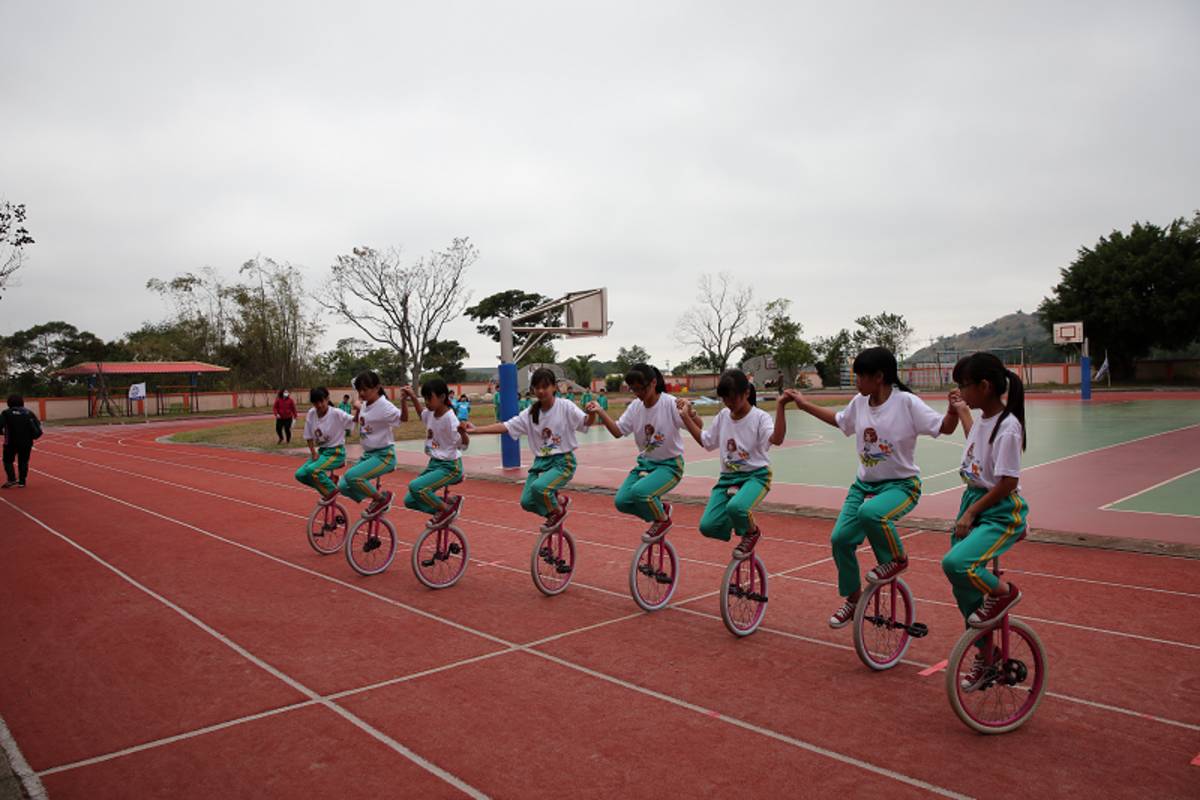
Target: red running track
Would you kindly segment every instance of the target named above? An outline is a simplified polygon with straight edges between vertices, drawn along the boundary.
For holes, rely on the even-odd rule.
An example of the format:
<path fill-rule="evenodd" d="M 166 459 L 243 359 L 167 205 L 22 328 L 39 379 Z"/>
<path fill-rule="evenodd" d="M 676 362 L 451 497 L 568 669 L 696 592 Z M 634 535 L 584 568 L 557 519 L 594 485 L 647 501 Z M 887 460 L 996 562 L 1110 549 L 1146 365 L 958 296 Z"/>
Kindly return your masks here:
<path fill-rule="evenodd" d="M 939 567 L 945 534 L 908 531 L 909 581 L 931 634 L 911 647 L 907 661 L 887 674 L 870 673 L 854 656 L 848 630 L 830 631 L 824 621 L 837 602 L 827 544 L 829 521 L 766 513 L 760 553 L 775 575 L 765 627 L 745 641 L 728 636 L 718 618 L 715 592 L 730 547 L 697 536 L 698 506 L 679 506 L 673 539 L 684 559 L 676 605 L 648 616 L 628 598 L 626 576 L 640 524 L 613 511 L 610 497 L 576 492 L 570 525 L 580 543 L 577 580 L 562 597 L 542 598 L 527 576 L 533 520 L 516 505 L 517 486 L 479 481 L 468 483 L 462 525 L 471 539 L 473 562 L 459 586 L 435 593 L 416 584 L 402 550 L 389 572 L 368 580 L 354 575 L 340 556 L 316 556 L 302 536 L 313 494 L 291 481 L 294 459 L 155 443 L 150 428 L 136 431 L 53 431 L 40 443 L 30 488 L 0 493 L 0 648 L 10 669 L 0 688 L 0 714 L 51 797 L 511 796 L 651 797 L 745 793 L 752 796 L 857 795 L 882 791 L 896 795 L 1196 797 L 1200 788 L 1200 676 L 1200 628 L 1187 622 L 1200 610 L 1200 562 L 1025 542 L 1006 557 L 1006 568 L 1027 594 L 1018 613 L 1038 631 L 1050 653 L 1049 693 L 1031 722 L 1008 737 L 979 737 L 961 725 L 947 705 L 942 674 L 920 675 L 947 655 L 962 625 Z M 405 539 L 416 533 L 421 518 L 399 508 L 391 513 Z M 398 489 L 409 476 L 397 472 L 386 483 Z"/>

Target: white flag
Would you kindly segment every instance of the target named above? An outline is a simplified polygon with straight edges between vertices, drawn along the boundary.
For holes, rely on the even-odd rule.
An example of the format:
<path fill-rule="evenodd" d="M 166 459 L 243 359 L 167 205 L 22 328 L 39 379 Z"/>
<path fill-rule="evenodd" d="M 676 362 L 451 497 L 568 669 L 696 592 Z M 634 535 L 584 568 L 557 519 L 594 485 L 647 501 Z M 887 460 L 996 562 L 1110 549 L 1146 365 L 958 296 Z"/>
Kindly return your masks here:
<path fill-rule="evenodd" d="M 1094 376 L 1093 380 L 1098 381 L 1109 373 L 1109 362 L 1106 354 L 1106 358 Z"/>
<path fill-rule="evenodd" d="M 131 400 L 144 400 L 146 397 L 146 383 L 141 383 L 130 385 L 128 392 L 128 398 Z"/>

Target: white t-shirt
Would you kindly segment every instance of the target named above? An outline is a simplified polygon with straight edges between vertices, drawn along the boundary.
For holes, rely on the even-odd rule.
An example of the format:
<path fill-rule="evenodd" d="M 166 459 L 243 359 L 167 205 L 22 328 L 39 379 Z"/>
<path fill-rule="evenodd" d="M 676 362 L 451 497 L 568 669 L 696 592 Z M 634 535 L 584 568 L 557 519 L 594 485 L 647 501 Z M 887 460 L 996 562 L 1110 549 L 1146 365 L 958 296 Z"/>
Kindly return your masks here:
<path fill-rule="evenodd" d="M 682 456 L 684 451 L 681 431 L 684 426 L 674 398 L 666 393 L 660 395 L 654 406 L 647 408 L 640 399 L 634 399 L 616 422 L 623 436 L 633 435 L 642 455 L 651 460 L 667 460 Z"/>
<path fill-rule="evenodd" d="M 1019 421 L 1011 415 L 1005 417 L 993 442 L 988 442 L 1001 414 L 997 413 L 992 418 L 981 418 L 975 421 L 968 435 L 960 468 L 960 476 L 970 485 L 987 490 L 993 488 L 1001 477 L 1019 477 L 1021 456 L 1022 429 Z"/>
<path fill-rule="evenodd" d="M 718 413 L 710 427 L 702 431 L 701 442 L 704 448 L 711 451 L 720 449 L 721 468 L 723 472 L 746 472 L 769 466 L 770 462 L 767 454 L 775 422 L 768 413 L 756 407 L 752 407 L 749 413 L 739 420 L 734 420 L 729 409 L 725 408 Z"/>
<path fill-rule="evenodd" d="M 575 432 L 587 430 L 587 416 L 577 405 L 563 398 L 555 398 L 555 402 L 548 411 L 542 410 L 536 423 L 532 419 L 533 408 L 541 403 L 535 399 L 534 404 L 504 423 L 509 436 L 517 440 L 523 435 L 528 437 L 531 451 L 536 458 L 572 452 L 577 448 Z"/>
<path fill-rule="evenodd" d="M 870 482 L 910 478 L 920 475 L 920 470 L 914 460 L 917 436 L 922 434 L 935 437 L 939 436 L 943 417 L 914 394 L 893 388 L 887 400 L 879 406 L 870 406 L 870 397 L 858 393 L 843 410 L 836 414 L 838 428 L 847 436 L 856 435 L 858 457 L 860 462 L 857 472 L 858 478 Z"/>
<path fill-rule="evenodd" d="M 431 410 L 426 408 L 421 411 L 421 419 L 427 429 L 424 451 L 430 458 L 454 461 L 461 457 L 462 441 L 458 428 L 460 421 L 453 410 L 448 410 L 439 417 Z"/>
<path fill-rule="evenodd" d="M 370 404 L 364 403 L 360 408 L 359 418 L 360 430 L 360 441 L 365 452 L 390 446 L 394 442 L 392 427 L 401 423 L 401 412 L 387 397 L 382 395 Z"/>
<path fill-rule="evenodd" d="M 303 437 L 307 440 L 312 440 L 317 448 L 326 448 L 343 446 L 347 428 L 351 423 L 352 418 L 343 411 L 333 406 L 329 406 L 324 417 L 319 417 L 316 408 L 310 408 L 306 415 Z"/>

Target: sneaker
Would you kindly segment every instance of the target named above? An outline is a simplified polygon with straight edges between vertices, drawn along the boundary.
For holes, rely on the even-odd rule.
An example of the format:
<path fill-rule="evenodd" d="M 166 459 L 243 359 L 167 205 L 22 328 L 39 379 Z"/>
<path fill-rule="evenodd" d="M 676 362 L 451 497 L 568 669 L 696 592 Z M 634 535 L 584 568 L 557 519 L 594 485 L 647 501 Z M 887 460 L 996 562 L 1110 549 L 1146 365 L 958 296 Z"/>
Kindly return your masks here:
<path fill-rule="evenodd" d="M 975 692 L 986 680 L 992 671 L 991 665 L 998 656 L 998 652 L 993 646 L 991 658 L 986 658 L 983 650 L 977 648 L 971 670 L 960 680 L 960 687 L 964 693 Z"/>
<path fill-rule="evenodd" d="M 752 553 L 761 535 L 761 530 L 757 529 L 754 531 L 743 535 L 740 543 L 735 549 L 733 553 L 733 558 L 739 560 L 743 560 L 749 557 Z"/>
<path fill-rule="evenodd" d="M 843 627 L 853 620 L 856 608 L 856 603 L 847 599 L 840 608 L 835 611 L 828 620 L 829 627 L 835 629 L 839 629 Z"/>
<path fill-rule="evenodd" d="M 18 481 L 5 481 L 0 488 L 5 488 L 5 489 L 13 487 L 18 485 Z"/>
<path fill-rule="evenodd" d="M 559 509 L 546 517 L 546 522 L 545 529 L 550 530 L 560 526 L 568 513 L 568 507 L 570 503 L 570 497 L 565 495 L 559 495 L 557 500 Z"/>
<path fill-rule="evenodd" d="M 1001 596 L 989 595 L 985 598 L 981 607 L 967 618 L 968 625 L 975 628 L 985 628 L 994 624 L 1006 613 L 1020 601 L 1021 595 L 1020 591 L 1016 585 L 1010 582 L 1010 588 L 1008 593 Z"/>
<path fill-rule="evenodd" d="M 25 488 L 26 486 L 26 482 L 24 481 L 19 481 L 17 484 L 18 488 Z"/>
<path fill-rule="evenodd" d="M 879 564 L 868 572 L 866 578 L 867 582 L 871 584 L 886 582 L 892 580 L 907 568 L 908 564 L 907 558 L 900 558 L 884 564 Z"/>
<path fill-rule="evenodd" d="M 339 494 L 339 490 L 335 488 L 329 495 L 324 497 L 318 501 L 318 505 L 322 507 L 328 506 L 334 503 L 335 500 Z"/>
<path fill-rule="evenodd" d="M 380 515 L 390 507 L 393 499 L 393 493 L 390 491 L 383 491 L 380 497 L 372 502 L 365 511 L 363 516 L 372 517 Z"/>
<path fill-rule="evenodd" d="M 671 528 L 673 526 L 672 509 L 670 503 L 664 503 L 663 506 L 665 514 L 665 518 L 655 522 L 646 530 L 642 536 L 643 543 L 652 543 L 661 540 Z"/>
<path fill-rule="evenodd" d="M 433 515 L 430 520 L 429 525 L 433 529 L 447 524 L 459 514 L 463 499 L 462 495 L 453 495 L 446 499 L 446 509 Z"/>

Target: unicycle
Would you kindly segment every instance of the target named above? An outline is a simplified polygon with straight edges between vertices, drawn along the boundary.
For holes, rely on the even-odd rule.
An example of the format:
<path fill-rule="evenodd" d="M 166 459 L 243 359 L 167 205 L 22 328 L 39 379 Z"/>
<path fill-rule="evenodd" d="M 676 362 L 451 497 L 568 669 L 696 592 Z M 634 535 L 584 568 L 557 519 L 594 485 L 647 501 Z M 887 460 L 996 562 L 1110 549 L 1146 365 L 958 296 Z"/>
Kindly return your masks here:
<path fill-rule="evenodd" d="M 732 558 L 724 574 L 720 597 L 720 607 L 722 619 L 728 630 L 736 636 L 741 637 L 750 635 L 758 628 L 765 614 L 767 599 L 767 571 L 761 559 L 752 551 L 750 555 L 743 559 Z"/>
<path fill-rule="evenodd" d="M 350 529 L 345 540 L 345 555 L 350 566 L 361 575 L 368 576 L 379 574 L 388 568 L 395 556 L 397 547 L 397 537 L 394 525 L 383 516 L 389 509 L 385 508 L 378 513 L 369 517 L 364 514 Z M 380 487 L 381 481 L 376 478 L 375 485 L 377 491 Z"/>
<path fill-rule="evenodd" d="M 1032 716 L 1044 693 L 1047 667 L 1046 653 L 1037 635 L 1029 626 L 1006 613 L 990 627 L 983 629 L 969 628 L 957 642 L 948 660 L 946 675 L 946 689 L 951 705 L 958 716 L 967 726 L 982 734 L 997 734 L 1009 732 L 1021 726 Z M 963 687 L 963 681 L 971 670 L 977 652 L 984 653 L 985 667 L 982 681 L 975 687 Z M 999 557 L 992 560 L 992 571 L 1000 577 Z"/>
<path fill-rule="evenodd" d="M 456 584 L 465 572 L 469 558 L 469 546 L 466 536 L 453 522 L 461 512 L 461 503 L 452 516 L 438 525 L 428 524 L 416 541 L 412 549 L 411 564 L 415 576 L 422 584 L 431 589 L 447 588 Z M 449 500 L 448 486 L 443 492 L 443 500 Z"/>
<path fill-rule="evenodd" d="M 565 516 L 552 526 L 542 528 L 531 555 L 531 577 L 537 589 L 547 596 L 552 596 L 562 593 L 569 585 L 573 576 L 575 565 L 575 542 L 572 535 L 564 527 Z"/>
<path fill-rule="evenodd" d="M 347 532 L 349 517 L 345 508 L 336 499 L 331 503 L 318 502 L 308 519 L 307 538 L 310 545 L 320 555 L 330 555 L 343 548 Z M 338 481 L 337 473 L 330 471 L 329 476 L 336 486 Z"/>
<path fill-rule="evenodd" d="M 677 587 L 679 564 L 675 549 L 664 535 L 656 541 L 642 543 L 635 553 L 629 572 L 629 585 L 631 594 L 636 604 L 644 610 L 650 612 L 660 609 L 669 603 Z"/>
<path fill-rule="evenodd" d="M 913 638 L 923 638 L 929 632 L 925 625 L 915 621 L 915 608 L 911 591 L 901 578 L 895 576 L 892 580 L 871 584 L 858 600 L 853 621 L 853 636 L 856 651 L 864 664 L 875 670 L 887 670 L 901 661 Z"/>

